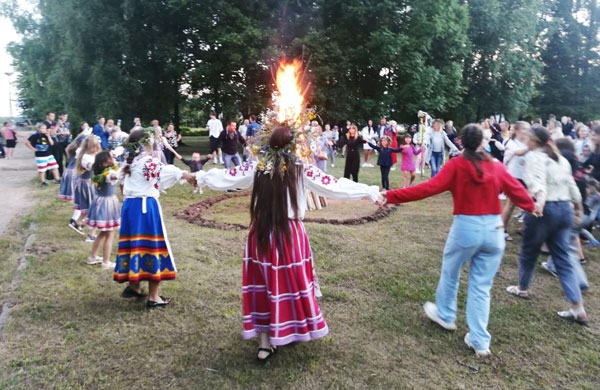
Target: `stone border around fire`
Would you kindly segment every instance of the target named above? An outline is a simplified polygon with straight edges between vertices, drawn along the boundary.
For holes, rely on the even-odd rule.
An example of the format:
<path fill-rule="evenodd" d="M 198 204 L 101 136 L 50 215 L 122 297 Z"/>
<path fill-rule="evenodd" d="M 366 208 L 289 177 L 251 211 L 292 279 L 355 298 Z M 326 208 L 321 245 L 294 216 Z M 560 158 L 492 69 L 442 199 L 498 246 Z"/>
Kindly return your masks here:
<path fill-rule="evenodd" d="M 228 199 L 243 197 L 251 195 L 250 191 L 232 192 L 203 200 L 190 206 L 183 210 L 179 211 L 174 214 L 177 218 L 182 219 L 194 224 L 205 227 L 223 230 L 243 230 L 248 229 L 248 226 L 240 224 L 221 222 L 205 219 L 202 214 L 214 205 Z M 390 205 L 379 207 L 375 213 L 362 217 L 346 219 L 306 218 L 302 222 L 325 224 L 342 225 L 359 225 L 380 220 L 389 216 L 397 207 L 397 205 Z"/>

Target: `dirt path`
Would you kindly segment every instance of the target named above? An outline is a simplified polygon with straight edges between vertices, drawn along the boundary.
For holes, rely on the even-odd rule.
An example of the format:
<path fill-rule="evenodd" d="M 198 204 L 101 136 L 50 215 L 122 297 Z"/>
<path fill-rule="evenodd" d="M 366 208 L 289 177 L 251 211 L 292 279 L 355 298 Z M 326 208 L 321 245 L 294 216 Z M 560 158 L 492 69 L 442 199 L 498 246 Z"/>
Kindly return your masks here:
<path fill-rule="evenodd" d="M 0 159 L 0 202 L 1 206 L 0 217 L 0 236 L 12 230 L 10 223 L 15 223 L 15 218 L 21 216 L 28 211 L 30 206 L 34 205 L 32 193 L 32 184 L 31 180 L 36 177 L 36 170 L 33 156 L 33 152 L 26 148 L 24 144 L 25 140 L 33 133 L 29 131 L 17 131 L 18 142 L 13 158 L 9 160 L 7 159 Z"/>

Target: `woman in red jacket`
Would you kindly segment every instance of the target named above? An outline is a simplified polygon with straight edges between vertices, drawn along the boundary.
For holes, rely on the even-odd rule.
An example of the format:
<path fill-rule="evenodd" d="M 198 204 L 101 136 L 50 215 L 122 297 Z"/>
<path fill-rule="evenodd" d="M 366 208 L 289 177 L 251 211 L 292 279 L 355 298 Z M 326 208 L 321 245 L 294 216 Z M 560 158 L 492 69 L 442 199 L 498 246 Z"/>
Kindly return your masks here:
<path fill-rule="evenodd" d="M 498 195 L 502 190 L 517 206 L 530 212 L 534 210 L 534 203 L 523 186 L 506 171 L 502 163 L 493 161 L 492 157 L 481 147 L 483 136 L 482 128 L 476 124 L 468 124 L 463 130 L 462 142 L 464 147 L 463 156 L 451 159 L 435 177 L 426 182 L 410 188 L 387 191 L 386 195 L 388 203 L 401 203 L 423 199 L 447 191 L 452 192 L 455 218 L 444 249 L 441 274 L 436 293 L 436 303 L 427 302 L 424 306 L 425 313 L 433 321 L 448 330 L 456 330 L 457 293 L 460 277 L 460 270 L 467 261 L 471 260 L 467 301 L 467 322 L 470 332 L 465 335 L 465 343 L 476 352 L 477 356 L 488 356 L 491 337 L 487 329 L 490 305 L 490 292 L 494 277 L 500 264 L 505 246 L 504 233 L 501 216 L 502 208 Z"/>

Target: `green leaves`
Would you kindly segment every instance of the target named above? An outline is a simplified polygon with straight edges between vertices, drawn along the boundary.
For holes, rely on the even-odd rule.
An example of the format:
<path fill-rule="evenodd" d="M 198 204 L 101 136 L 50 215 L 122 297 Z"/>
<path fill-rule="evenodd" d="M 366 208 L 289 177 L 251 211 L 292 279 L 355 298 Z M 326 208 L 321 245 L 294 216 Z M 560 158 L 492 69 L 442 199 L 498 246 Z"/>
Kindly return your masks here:
<path fill-rule="evenodd" d="M 21 76 L 19 82 L 21 105 L 29 116 L 40 119 L 47 110 L 69 110 L 74 121 L 91 120 L 98 114 L 127 120 L 135 116 L 179 122 L 180 110 L 188 124 L 201 125 L 212 108 L 232 120 L 261 112 L 268 104 L 274 82 L 270 69 L 283 57 L 302 57 L 308 64 L 307 81 L 312 82 L 310 101 L 327 121 L 351 120 L 359 123 L 382 116 L 390 116 L 399 121 L 413 122 L 418 109 L 462 122 L 473 121 L 498 111 L 515 120 L 533 109 L 541 113 L 567 113 L 582 119 L 592 117 L 600 99 L 600 67 L 598 59 L 598 6 L 596 1 L 550 0 L 317 0 L 212 0 L 66 0 L 39 2 L 39 16 L 35 17 L 18 11 L 13 1 L 5 1 L 0 11 L 11 18 L 24 40 L 10 49 Z M 573 14 L 588 15 L 592 23 L 577 20 Z"/>

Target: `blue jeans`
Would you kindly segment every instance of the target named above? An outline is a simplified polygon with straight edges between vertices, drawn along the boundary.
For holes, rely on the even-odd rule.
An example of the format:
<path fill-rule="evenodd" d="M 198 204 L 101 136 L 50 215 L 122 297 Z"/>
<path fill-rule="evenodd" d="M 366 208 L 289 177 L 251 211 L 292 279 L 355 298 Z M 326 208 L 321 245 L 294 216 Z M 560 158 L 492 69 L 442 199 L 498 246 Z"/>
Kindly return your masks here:
<path fill-rule="evenodd" d="M 477 349 L 488 349 L 492 337 L 487 330 L 490 307 L 490 293 L 495 275 L 501 262 L 505 244 L 501 215 L 492 214 L 490 215 L 456 215 L 445 246 L 440 278 L 436 292 L 436 302 L 438 309 L 438 315 L 444 322 L 455 323 L 457 315 L 457 294 L 459 285 L 461 268 L 465 265 L 467 261 L 471 260 L 469 276 L 466 313 L 468 326 L 470 330 L 470 339 Z"/>
<path fill-rule="evenodd" d="M 578 233 L 576 229 L 572 229 L 571 234 L 571 239 L 569 249 L 569 260 L 572 265 L 574 269 L 576 278 L 579 286 L 582 291 L 589 289 L 589 284 L 586 273 L 581 265 L 577 249 L 575 245 L 575 241 L 577 238 Z M 556 267 L 553 259 L 551 255 L 547 259 L 548 268 L 552 271 L 556 272 Z"/>
<path fill-rule="evenodd" d="M 327 150 L 327 155 L 329 160 L 330 160 L 332 165 L 335 165 L 335 157 L 336 151 L 334 147 L 332 146 L 328 146 L 326 150 Z"/>
<path fill-rule="evenodd" d="M 232 155 L 223 153 L 224 165 L 225 168 L 227 169 L 231 168 L 231 164 L 233 161 L 234 167 L 241 165 L 239 154 L 235 153 L 237 154 Z"/>
<path fill-rule="evenodd" d="M 542 244 L 546 242 L 551 255 L 565 295 L 569 302 L 576 303 L 583 301 L 576 273 L 570 258 L 570 248 L 572 239 L 571 232 L 573 221 L 573 211 L 568 201 L 546 202 L 543 212 L 543 217 L 538 218 L 530 214 L 525 214 L 522 244 L 518 268 L 519 287 L 528 289 L 532 280 L 538 255 Z"/>
<path fill-rule="evenodd" d="M 430 167 L 431 165 L 431 176 L 432 178 L 440 171 L 443 160 L 443 151 L 439 152 L 432 151 L 431 156 Z"/>

